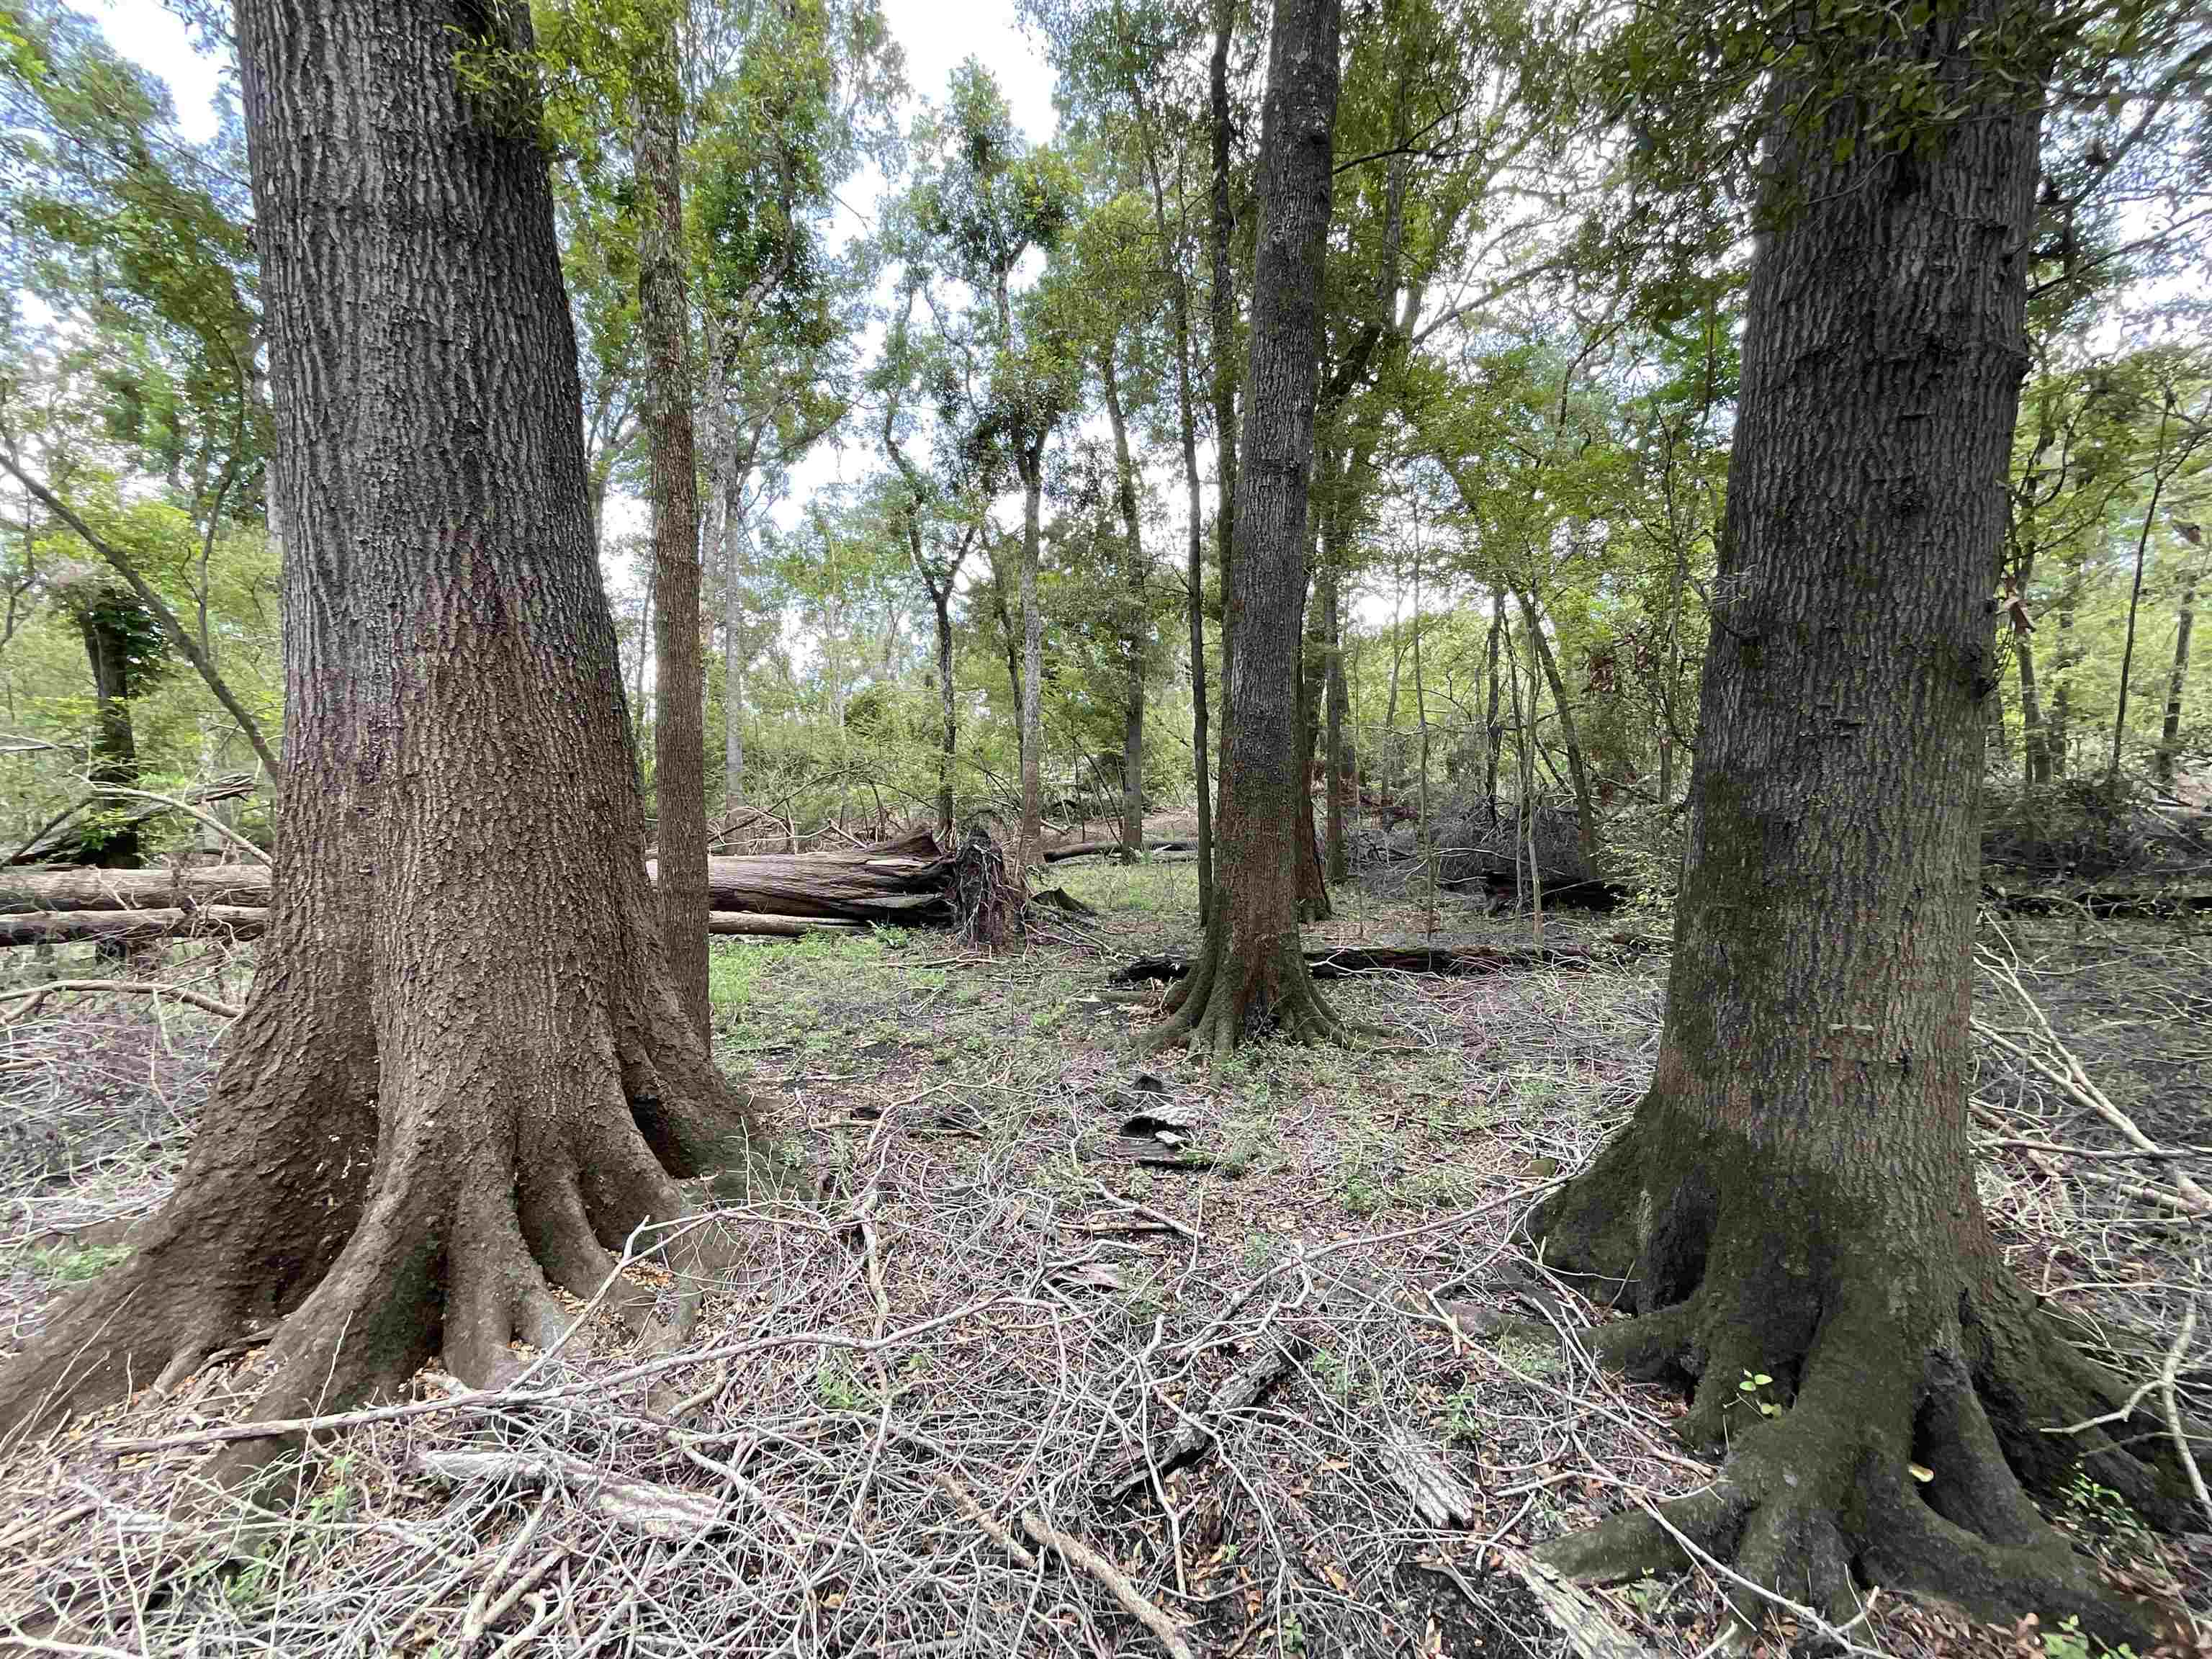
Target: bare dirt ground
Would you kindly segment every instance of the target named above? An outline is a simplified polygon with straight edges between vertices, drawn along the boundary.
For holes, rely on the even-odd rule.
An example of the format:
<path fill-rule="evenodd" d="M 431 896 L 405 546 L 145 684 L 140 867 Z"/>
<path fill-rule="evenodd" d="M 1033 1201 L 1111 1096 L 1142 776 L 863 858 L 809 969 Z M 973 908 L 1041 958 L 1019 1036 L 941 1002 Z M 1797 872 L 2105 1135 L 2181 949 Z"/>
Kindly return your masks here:
<path fill-rule="evenodd" d="M 1101 915 L 994 959 L 924 933 L 715 944 L 714 997 L 725 1062 L 759 1091 L 823 1188 L 819 1204 L 715 1212 L 746 1253 L 682 1354 L 652 1356 L 580 1304 L 577 1334 L 520 1388 L 484 1397 L 426 1371 L 415 1405 L 318 1434 L 291 1505 L 260 1511 L 210 1497 L 194 1472 L 252 1383 L 249 1354 L 0 1454 L 1 1648 L 102 1655 L 979 1654 L 1555 1655 L 1569 1650 L 1516 1569 L 1527 1548 L 1620 1507 L 1696 1489 L 1711 1476 L 1668 1436 L 1678 1400 L 1597 1374 L 1570 1344 L 1472 1335 L 1486 1310 L 1583 1323 L 1602 1314 L 1550 1293 L 1514 1229 L 1534 1196 L 1589 1155 L 1636 1100 L 1655 1047 L 1665 957 L 1618 970 L 1337 981 L 1331 994 L 1386 1036 L 1370 1053 L 1257 1048 L 1219 1066 L 1138 1048 L 1154 1009 L 1103 994 L 1129 957 L 1193 944 L 1190 866 L 1054 867 Z M 2134 1380 L 2172 1379 L 2182 1409 L 2212 1416 L 2212 1318 L 2179 1342 L 2201 1274 L 2204 1226 L 2172 1206 L 2173 1169 L 2211 1171 L 2212 943 L 2166 926 L 2055 922 L 1987 936 L 2051 1025 L 1990 978 L 1978 1110 L 1986 1195 L 2014 1261 Z M 159 1201 L 204 1094 L 224 1020 L 143 997 L 57 999 L 0 1034 L 0 1331 L 17 1338 L 68 1283 L 113 1264 L 115 1224 Z M 1877 1591 L 1839 1642 L 1778 1608 L 1756 1641 L 1730 1637 L 1720 1580 L 1696 1573 L 1594 1593 L 1622 1638 L 1667 1655 L 1808 1650 L 2090 1658 L 2068 1632 L 1993 1629 Z M 1529 925 L 1443 895 L 1433 914 L 1401 878 L 1347 890 L 1316 943 L 1526 943 Z M 2081 1489 L 2054 1511 L 2119 1573 L 2212 1608 L 2208 1540 L 2151 1539 L 2106 1494 Z M 235 1002 L 245 966 L 200 954 L 160 970 Z M 1632 916 L 1547 921 L 1551 943 L 1658 924 Z M 2167 1151 L 2196 1149 L 2197 1161 L 2139 1155 L 2115 1115 Z M 1243 1409 L 1214 1408 L 1237 1377 L 1267 1379 Z M 1401 1478 L 1422 1469 L 1426 1516 Z"/>

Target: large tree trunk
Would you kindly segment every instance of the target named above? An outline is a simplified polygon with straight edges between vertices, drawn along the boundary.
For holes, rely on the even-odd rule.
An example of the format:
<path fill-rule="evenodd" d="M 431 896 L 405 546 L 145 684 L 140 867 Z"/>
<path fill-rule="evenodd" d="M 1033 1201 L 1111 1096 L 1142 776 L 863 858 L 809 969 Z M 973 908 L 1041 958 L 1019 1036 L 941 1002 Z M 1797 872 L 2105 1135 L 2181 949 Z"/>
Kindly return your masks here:
<path fill-rule="evenodd" d="M 1145 668 L 1150 630 L 1136 477 L 1119 389 L 1112 347 L 1101 354 L 1102 383 L 1115 448 L 1117 501 L 1123 521 L 1125 613 L 1121 642 L 1126 668 L 1122 765 L 1122 834 L 1124 862 L 1136 863 L 1141 856 L 1143 825 Z"/>
<path fill-rule="evenodd" d="M 1332 193 L 1333 131 L 1339 87 L 1338 0 L 1279 0 L 1274 16 L 1261 148 L 1261 214 L 1231 569 L 1238 642 L 1230 663 L 1219 836 L 1221 878 L 1200 963 L 1182 988 L 1159 1042 L 1190 1040 L 1224 1054 L 1242 1037 L 1273 1025 L 1304 1039 L 1341 1029 L 1317 993 L 1299 948 L 1297 856 L 1312 837 L 1298 744 L 1299 659 L 1323 264 Z"/>
<path fill-rule="evenodd" d="M 1599 1330 L 1596 1347 L 1643 1374 L 1696 1379 L 1685 1437 L 1730 1452 L 1717 1485 L 1668 1508 L 1674 1526 L 1760 1583 L 1837 1616 L 1856 1603 L 1851 1574 L 1947 1595 L 1983 1616 L 2072 1616 L 2108 1640 L 2144 1634 L 2023 1498 L 2016 1475 L 2050 1486 L 2079 1464 L 2144 1514 L 2175 1516 L 2184 1492 L 2144 1431 L 2123 1450 L 2118 1421 L 2072 1437 L 2046 1433 L 2121 1402 L 2007 1271 L 1980 1206 L 1968 1136 L 1969 1024 L 1985 697 L 1992 685 L 1991 595 L 2004 525 L 2003 475 L 2016 411 L 2039 120 L 2031 96 L 2000 102 L 1966 40 L 2007 27 L 2008 0 L 1973 1 L 1867 56 L 1930 66 L 1942 96 L 1978 105 L 1927 152 L 1860 133 L 1863 102 L 1844 98 L 1807 131 L 1780 122 L 1769 132 L 1771 223 L 1753 270 L 1716 615 L 1705 678 L 1666 1022 L 1652 1084 L 1629 1128 L 1532 1221 L 1548 1260 L 1630 1303 L 1640 1317 Z M 1599 1577 L 1681 1559 L 1673 1539 L 1641 1509 L 1547 1550 L 1570 1572 Z M 1784 1408 L 1770 1421 L 1741 1405 L 1752 1376 Z"/>
<path fill-rule="evenodd" d="M 700 636 L 701 599 L 696 472 L 678 144 L 681 94 L 672 27 L 653 43 L 638 72 L 631 155 L 639 187 L 639 318 L 645 349 L 644 409 L 649 450 L 656 613 L 654 633 L 657 716 L 653 727 L 657 841 L 663 873 L 658 894 L 664 952 L 684 1011 L 703 1036 L 708 1030 L 705 872 L 708 836 L 704 769 L 704 677 Z"/>
<path fill-rule="evenodd" d="M 591 542 L 574 342 L 560 272 L 545 157 L 533 121 L 469 100 L 454 58 L 483 27 L 481 8 L 244 0 L 235 14 L 280 427 L 276 463 L 294 514 L 283 576 L 286 774 L 269 931 L 246 1011 L 226 1039 L 217 1085 L 173 1196 L 134 1237 L 132 1259 L 74 1293 L 0 1379 L 0 1417 L 14 1419 L 186 1375 L 212 1350 L 269 1334 L 258 1416 L 280 1419 L 401 1388 L 434 1354 L 466 1382 L 495 1383 L 516 1364 L 511 1339 L 550 1342 L 568 1322 L 552 1288 L 597 1291 L 633 1228 L 689 1209 L 676 1178 L 755 1162 L 753 1123 L 676 1001 L 647 880 L 614 630 Z M 485 44 L 527 55 L 526 14 L 501 11 L 516 33 Z M 267 1440 L 233 1448 L 241 1462 L 267 1454 Z M 679 1328 L 697 1303 L 694 1288 L 677 1299 Z"/>
<path fill-rule="evenodd" d="M 1212 0 L 1213 37 L 1209 67 L 1210 219 L 1209 227 L 1210 277 L 1208 310 L 1212 367 L 1210 386 L 1216 450 L 1216 543 L 1222 611 L 1221 626 L 1223 787 L 1225 812 L 1226 755 L 1231 724 L 1233 649 L 1237 620 L 1233 576 L 1235 513 L 1238 494 L 1236 320 L 1237 312 L 1231 246 L 1235 230 L 1231 192 L 1231 109 L 1228 83 L 1228 63 L 1237 9 L 1237 0 Z"/>

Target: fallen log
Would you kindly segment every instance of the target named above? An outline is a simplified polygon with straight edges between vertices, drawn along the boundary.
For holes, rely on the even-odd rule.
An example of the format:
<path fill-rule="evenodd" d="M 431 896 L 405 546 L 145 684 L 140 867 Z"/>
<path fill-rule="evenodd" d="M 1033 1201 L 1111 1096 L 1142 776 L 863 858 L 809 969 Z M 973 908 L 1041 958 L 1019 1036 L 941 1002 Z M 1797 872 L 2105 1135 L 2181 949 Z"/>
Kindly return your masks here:
<path fill-rule="evenodd" d="M 876 847 L 821 853 L 708 860 L 709 933 L 723 935 L 797 937 L 817 930 L 871 925 L 980 927 L 983 943 L 1000 944 L 1018 922 L 1022 893 L 994 845 L 977 836 L 946 854 L 925 831 Z M 270 871 L 258 866 L 234 864 L 170 870 L 14 869 L 0 872 L 0 945 L 104 940 L 131 944 L 211 932 L 249 938 L 261 930 L 270 893 Z"/>
<path fill-rule="evenodd" d="M 1982 887 L 1983 902 L 1996 914 L 2009 916 L 2040 916 L 2081 913 L 2100 919 L 2155 919 L 2212 913 L 2212 890 L 2119 886 L 2101 888 L 2013 891 L 1991 884 Z"/>
<path fill-rule="evenodd" d="M 265 907 L 270 890 L 270 871 L 265 866 L 245 862 L 172 869 L 112 869 L 78 866 L 0 869 L 0 916 L 82 911 L 147 911 L 216 906 Z"/>
<path fill-rule="evenodd" d="M 1042 854 L 1045 862 L 1053 863 L 1086 856 L 1118 855 L 1125 850 L 1125 843 L 1118 837 L 1048 846 Z M 1140 844 L 1145 853 L 1187 851 L 1194 848 L 1195 843 L 1188 838 L 1147 839 Z"/>
<path fill-rule="evenodd" d="M 1620 934 L 1595 948 L 1572 946 L 1474 946 L 1456 951 L 1417 947 L 1345 947 L 1306 951 L 1304 955 L 1316 979 L 1339 979 L 1387 971 L 1443 976 L 1474 976 L 1500 972 L 1540 969 L 1581 971 L 1620 966 L 1668 946 L 1665 940 Z M 1111 983 L 1163 982 L 1187 976 L 1193 964 L 1189 957 L 1158 954 L 1138 958 L 1114 974 Z"/>
<path fill-rule="evenodd" d="M 194 937 L 244 939 L 258 937 L 264 929 L 267 910 L 226 905 L 210 905 L 187 908 L 39 912 L 0 915 L 0 947 L 50 944 L 97 942 L 127 946 Z"/>

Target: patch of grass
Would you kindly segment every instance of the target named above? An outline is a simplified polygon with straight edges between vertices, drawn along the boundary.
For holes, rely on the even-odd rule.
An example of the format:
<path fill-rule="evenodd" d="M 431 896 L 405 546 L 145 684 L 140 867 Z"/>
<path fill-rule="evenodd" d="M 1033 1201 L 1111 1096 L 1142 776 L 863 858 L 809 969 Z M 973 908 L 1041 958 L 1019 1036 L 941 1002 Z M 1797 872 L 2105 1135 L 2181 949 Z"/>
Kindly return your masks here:
<path fill-rule="evenodd" d="M 1549 1378 L 1559 1372 L 1563 1363 L 1557 1340 L 1510 1330 L 1499 1338 L 1497 1350 L 1502 1360 L 1515 1371 L 1531 1377 Z"/>
<path fill-rule="evenodd" d="M 40 1274 L 64 1285 L 91 1280 L 131 1256 L 130 1246 L 118 1244 L 82 1247 L 57 1245 L 36 1250 L 33 1260 Z"/>
<path fill-rule="evenodd" d="M 1424 1209 L 1453 1209 L 1471 1202 L 1479 1195 L 1480 1185 L 1471 1173 L 1451 1164 L 1444 1164 L 1412 1174 L 1399 1183 L 1395 1193 L 1399 1201 L 1411 1207 Z"/>

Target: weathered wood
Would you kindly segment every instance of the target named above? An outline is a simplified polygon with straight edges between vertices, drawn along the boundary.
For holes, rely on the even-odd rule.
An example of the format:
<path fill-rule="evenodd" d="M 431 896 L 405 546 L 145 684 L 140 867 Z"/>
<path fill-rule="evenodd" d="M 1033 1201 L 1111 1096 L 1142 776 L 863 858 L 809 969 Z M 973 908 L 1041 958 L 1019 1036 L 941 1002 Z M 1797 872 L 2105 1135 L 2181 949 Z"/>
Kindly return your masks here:
<path fill-rule="evenodd" d="M 210 905 L 189 908 L 40 912 L 0 915 L 0 947 L 94 941 L 119 945 L 132 945 L 191 937 L 211 937 L 241 939 L 257 938 L 264 929 L 268 912 L 264 908 Z"/>
<path fill-rule="evenodd" d="M 1471 1523 L 1480 1506 L 1480 1498 L 1450 1467 L 1444 1452 L 1401 1425 L 1385 1430 L 1380 1452 L 1384 1474 L 1407 1495 L 1422 1522 L 1431 1528 L 1463 1527 Z"/>
<path fill-rule="evenodd" d="M 2026 891 L 2014 891 L 1987 884 L 1982 889 L 1983 903 L 1999 915 L 2035 916 L 2083 913 L 2099 918 L 2155 919 L 2191 914 L 2212 914 L 2212 890 L 2124 886 L 2067 890 L 2045 888 Z"/>
<path fill-rule="evenodd" d="M 1120 854 L 1127 845 L 1121 838 L 1106 838 L 1047 846 L 1042 855 L 1044 862 L 1050 863 L 1088 856 L 1112 856 Z M 1142 841 L 1141 850 L 1147 853 L 1190 851 L 1195 847 L 1195 842 L 1188 838 L 1148 839 Z"/>
<path fill-rule="evenodd" d="M 1288 1331 L 1278 1333 L 1258 1354 L 1216 1388 L 1200 1414 L 1188 1418 L 1148 1460 L 1140 1454 L 1125 1462 L 1109 1495 L 1116 1501 L 1125 1500 L 1147 1486 L 1156 1473 L 1163 1480 L 1170 1472 L 1195 1461 L 1215 1443 L 1219 1426 L 1229 1415 L 1252 1408 L 1311 1352 L 1312 1343 L 1305 1336 Z"/>
<path fill-rule="evenodd" d="M 557 1487 L 568 1491 L 617 1526 L 648 1537 L 675 1540 L 689 1540 L 716 1525 L 723 1512 L 723 1504 L 706 1494 L 654 1483 L 619 1479 L 580 1457 L 562 1453 L 520 1454 L 489 1449 L 426 1449 L 416 1454 L 416 1465 L 425 1474 L 447 1485 L 489 1482 L 532 1487 Z"/>
<path fill-rule="evenodd" d="M 707 921 L 709 935 L 724 936 L 793 938 L 824 932 L 850 932 L 866 926 L 861 922 L 832 918 L 783 916 L 751 912 L 710 911 Z"/>
<path fill-rule="evenodd" d="M 263 907 L 268 902 L 271 872 L 266 866 L 242 862 L 184 868 L 125 870 L 64 866 L 0 869 L 0 915 L 85 911 L 146 911 L 216 905 Z"/>
<path fill-rule="evenodd" d="M 1507 1567 L 1524 1583 L 1579 1659 L 1652 1659 L 1651 1652 L 1620 1629 L 1593 1596 L 1518 1550 L 1499 1545 L 1495 1552 Z"/>

